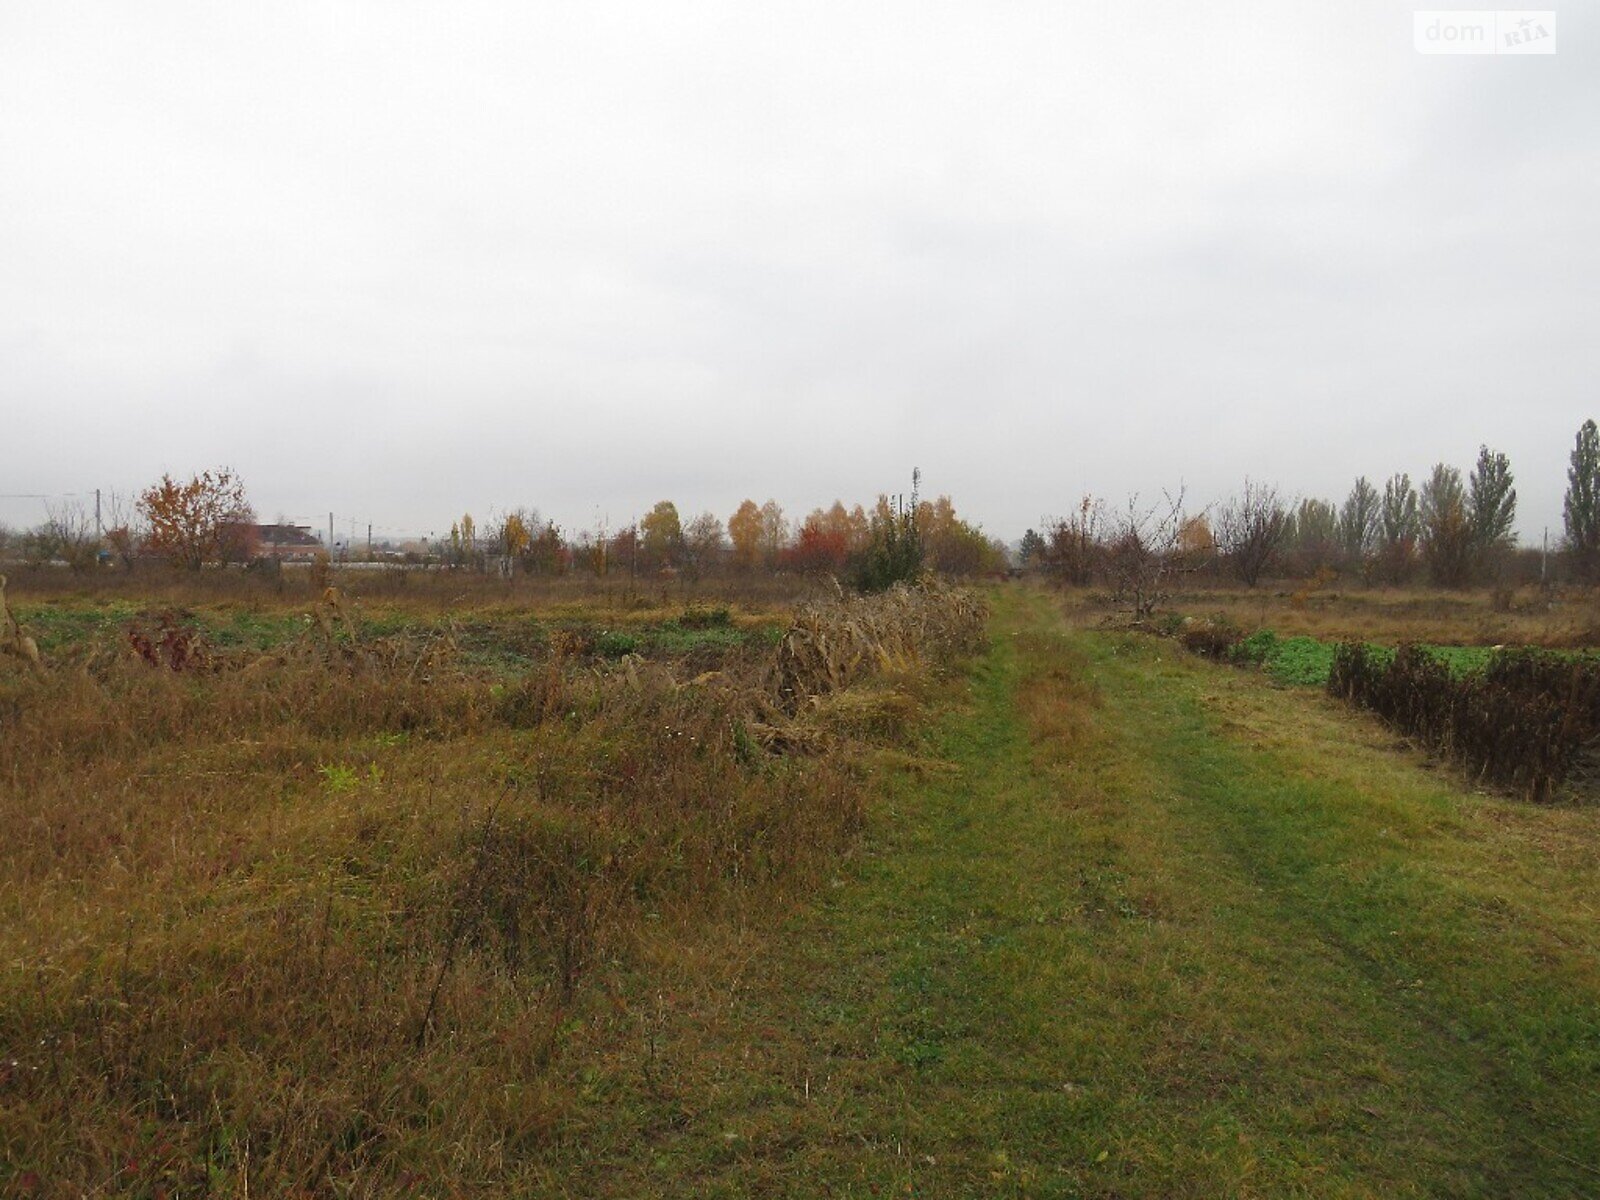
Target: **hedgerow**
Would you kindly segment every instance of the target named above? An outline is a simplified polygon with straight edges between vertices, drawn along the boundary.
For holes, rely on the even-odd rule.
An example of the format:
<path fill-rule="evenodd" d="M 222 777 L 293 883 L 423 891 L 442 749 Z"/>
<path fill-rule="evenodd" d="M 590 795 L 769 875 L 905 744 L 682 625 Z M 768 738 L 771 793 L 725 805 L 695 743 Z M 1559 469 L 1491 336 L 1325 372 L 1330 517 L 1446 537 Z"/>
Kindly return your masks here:
<path fill-rule="evenodd" d="M 1579 788 L 1595 777 L 1597 739 L 1600 735 L 1600 663 L 1533 650 L 1496 651 L 1482 671 L 1455 675 L 1449 665 L 1419 646 L 1403 644 L 1390 659 L 1362 644 L 1350 642 L 1336 648 L 1327 686 L 1330 693 L 1377 714 L 1392 726 L 1436 752 L 1457 759 L 1482 780 L 1516 791 L 1535 801 L 1548 801 L 1562 790 Z"/>

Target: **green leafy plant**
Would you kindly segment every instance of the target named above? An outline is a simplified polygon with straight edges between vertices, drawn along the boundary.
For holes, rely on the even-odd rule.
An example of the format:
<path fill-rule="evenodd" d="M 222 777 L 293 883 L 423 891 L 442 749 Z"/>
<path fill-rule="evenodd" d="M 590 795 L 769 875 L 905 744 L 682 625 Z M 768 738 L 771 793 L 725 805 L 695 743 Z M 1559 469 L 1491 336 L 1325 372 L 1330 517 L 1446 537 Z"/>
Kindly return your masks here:
<path fill-rule="evenodd" d="M 897 499 L 892 505 L 887 497 L 882 497 L 870 518 L 867 545 L 855 558 L 852 574 L 855 585 L 861 592 L 883 592 L 899 583 L 912 583 L 919 577 L 923 569 L 924 549 L 916 518 L 921 471 L 914 471 L 910 504 L 903 504 Z"/>
<path fill-rule="evenodd" d="M 331 763 L 318 764 L 317 770 L 323 781 L 324 789 L 331 794 L 339 794 L 354 790 L 358 785 L 360 780 L 355 768 L 347 764 Z"/>

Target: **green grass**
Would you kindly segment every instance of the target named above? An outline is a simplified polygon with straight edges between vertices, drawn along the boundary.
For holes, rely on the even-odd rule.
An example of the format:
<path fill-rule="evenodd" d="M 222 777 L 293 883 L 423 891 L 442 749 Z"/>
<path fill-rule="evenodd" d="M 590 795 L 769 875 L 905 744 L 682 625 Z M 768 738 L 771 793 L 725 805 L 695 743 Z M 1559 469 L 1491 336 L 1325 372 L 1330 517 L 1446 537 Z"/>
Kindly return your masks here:
<path fill-rule="evenodd" d="M 103 637 L 113 637 L 139 614 L 138 606 L 122 601 L 99 601 L 69 605 L 34 605 L 15 603 L 11 605 L 13 614 L 44 653 L 49 654 L 69 646 Z"/>
<path fill-rule="evenodd" d="M 551 633 L 558 631 L 592 636 L 595 654 L 608 659 L 636 653 L 647 657 L 680 658 L 699 652 L 724 652 L 748 646 L 771 646 L 782 633 L 781 621 L 734 624 L 726 609 L 690 609 L 679 619 L 635 621 L 613 628 L 602 615 L 549 617 L 514 611 L 464 615 L 449 625 L 441 616 L 382 609 L 354 617 L 361 637 L 430 636 L 452 630 L 468 665 L 513 673 L 548 657 Z M 59 602 L 13 604 L 16 617 L 46 656 L 73 652 L 87 646 L 120 647 L 130 626 L 156 628 L 164 616 L 200 631 L 211 644 L 229 650 L 271 651 L 305 634 L 311 626 L 308 610 L 229 605 L 174 609 L 136 604 L 125 600 L 73 600 Z"/>
<path fill-rule="evenodd" d="M 1306 636 L 1280 638 L 1272 630 L 1263 630 L 1245 639 L 1236 649 L 1236 660 L 1257 663 L 1274 679 L 1283 684 L 1306 686 L 1325 686 L 1331 669 L 1334 646 Z"/>
<path fill-rule="evenodd" d="M 1282 637 L 1268 628 L 1245 638 L 1236 648 L 1235 661 L 1258 664 L 1268 676 L 1283 685 L 1321 688 L 1327 686 L 1336 644 L 1304 635 Z M 1453 673 L 1460 675 L 1483 670 L 1495 650 L 1488 646 L 1424 646 L 1425 651 L 1448 666 Z M 1393 647 L 1372 646 L 1381 653 L 1392 653 Z"/>
<path fill-rule="evenodd" d="M 723 966 L 677 976 L 652 1011 L 648 1052 L 667 1097 L 628 1083 L 570 1131 L 549 1178 L 605 1179 L 583 1190 L 606 1194 L 1202 1197 L 1223 1196 L 1578 1196 L 1600 1188 L 1600 974 L 1595 925 L 1596 814 L 1530 809 L 1457 792 L 1328 700 L 1276 691 L 1248 673 L 1220 672 L 1153 640 L 1066 632 L 1042 599 L 1003 595 L 993 650 L 968 679 L 965 696 L 917 755 L 894 769 L 863 856 L 819 905 Z M 615 1060 L 624 1081 L 647 1052 L 640 1044 Z"/>

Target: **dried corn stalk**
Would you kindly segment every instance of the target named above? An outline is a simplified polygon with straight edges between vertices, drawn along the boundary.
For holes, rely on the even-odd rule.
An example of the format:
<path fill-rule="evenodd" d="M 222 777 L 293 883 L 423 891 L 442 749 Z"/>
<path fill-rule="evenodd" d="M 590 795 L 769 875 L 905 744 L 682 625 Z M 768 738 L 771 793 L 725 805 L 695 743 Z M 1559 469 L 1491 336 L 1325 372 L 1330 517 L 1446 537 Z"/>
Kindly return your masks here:
<path fill-rule="evenodd" d="M 38 677 L 43 677 L 45 672 L 36 641 L 23 633 L 19 624 L 7 605 L 5 597 L 6 577 L 0 574 L 0 652 L 8 653 L 22 659 Z"/>

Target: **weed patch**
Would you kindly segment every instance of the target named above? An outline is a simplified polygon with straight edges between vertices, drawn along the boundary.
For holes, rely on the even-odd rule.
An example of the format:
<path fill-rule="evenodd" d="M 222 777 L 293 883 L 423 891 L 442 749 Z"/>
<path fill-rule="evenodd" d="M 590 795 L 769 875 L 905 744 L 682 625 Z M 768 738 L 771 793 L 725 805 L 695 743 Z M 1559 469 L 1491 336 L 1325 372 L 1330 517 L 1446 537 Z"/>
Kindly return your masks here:
<path fill-rule="evenodd" d="M 855 843 L 864 822 L 866 755 L 907 733 L 920 712 L 922 675 L 953 663 L 965 642 L 945 637 L 947 605 L 982 627 L 982 609 L 955 592 L 844 604 L 833 619 L 867 628 L 864 667 L 822 691 L 724 611 L 619 627 L 590 619 L 371 623 L 333 591 L 274 640 L 189 610 L 113 616 L 103 633 L 29 666 L 0 661 L 0 824 L 10 832 L 0 868 L 0 934 L 8 948 L 0 974 L 0 1193 L 196 1194 L 247 1179 L 258 1194 L 408 1192 L 421 1182 L 465 1190 L 512 1177 L 591 1101 L 566 1070 L 610 1034 L 617 986 L 649 947 L 682 939 L 714 919 L 753 920 L 793 904 Z M 514 656 L 473 641 L 474 628 L 523 638 Z M 572 626 L 618 636 L 584 645 Z"/>
<path fill-rule="evenodd" d="M 1327 685 L 1330 693 L 1374 712 L 1396 728 L 1439 753 L 1453 757 L 1485 781 L 1514 790 L 1537 802 L 1551 799 L 1564 784 L 1590 784 L 1600 772 L 1592 750 L 1600 731 L 1600 664 L 1533 650 L 1496 653 L 1480 670 L 1456 675 L 1448 662 L 1415 646 L 1403 646 L 1390 658 L 1382 659 L 1357 642 L 1339 646 Z"/>

